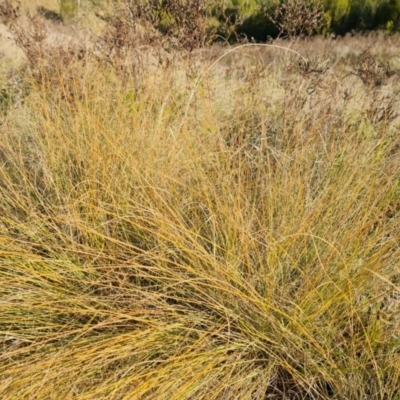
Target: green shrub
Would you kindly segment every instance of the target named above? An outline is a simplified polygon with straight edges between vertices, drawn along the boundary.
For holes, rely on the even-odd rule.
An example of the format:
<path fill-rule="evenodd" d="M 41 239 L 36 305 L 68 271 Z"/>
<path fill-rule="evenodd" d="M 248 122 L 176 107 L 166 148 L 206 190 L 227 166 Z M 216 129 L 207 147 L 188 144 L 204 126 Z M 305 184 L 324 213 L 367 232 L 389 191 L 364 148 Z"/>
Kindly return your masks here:
<path fill-rule="evenodd" d="M 79 7 L 79 0 L 61 0 L 60 5 L 60 13 L 63 20 L 66 21 L 72 19 L 78 15 Z"/>
<path fill-rule="evenodd" d="M 388 22 L 391 21 L 391 30 L 394 31 L 399 28 L 399 24 L 400 2 L 397 0 L 384 0 L 380 1 L 374 0 L 325 0 L 325 6 L 326 20 L 329 21 L 329 28 L 337 33 L 343 34 L 353 29 L 358 30 L 385 29 Z"/>

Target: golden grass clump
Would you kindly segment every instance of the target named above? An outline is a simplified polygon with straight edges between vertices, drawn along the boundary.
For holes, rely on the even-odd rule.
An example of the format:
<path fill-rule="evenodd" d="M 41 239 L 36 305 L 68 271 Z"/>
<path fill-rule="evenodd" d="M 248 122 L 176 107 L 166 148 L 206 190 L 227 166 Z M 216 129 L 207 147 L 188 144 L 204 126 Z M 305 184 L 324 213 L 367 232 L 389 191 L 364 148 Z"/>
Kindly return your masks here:
<path fill-rule="evenodd" d="M 91 58 L 69 64 L 64 68 L 23 75 L 27 88 L 23 101 L 4 116 L 0 128 L 0 399 L 400 399 L 400 323 L 399 250 L 400 228 L 400 156 L 397 73 L 375 86 L 366 86 L 357 74 L 357 68 L 340 59 L 312 60 L 300 45 L 299 54 L 279 48 L 248 45 L 219 51 L 211 61 L 202 54 L 178 55 L 163 65 L 146 66 L 148 73 L 123 73 Z"/>

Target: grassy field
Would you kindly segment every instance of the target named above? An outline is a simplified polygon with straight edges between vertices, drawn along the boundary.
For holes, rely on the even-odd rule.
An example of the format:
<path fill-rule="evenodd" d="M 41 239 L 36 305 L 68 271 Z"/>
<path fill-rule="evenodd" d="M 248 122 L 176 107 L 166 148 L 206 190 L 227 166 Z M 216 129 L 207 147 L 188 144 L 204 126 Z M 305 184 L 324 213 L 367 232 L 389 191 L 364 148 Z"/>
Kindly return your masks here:
<path fill-rule="evenodd" d="M 269 45 L 249 44 L 233 47 L 220 46 L 188 52 L 151 45 L 118 45 L 111 33 L 88 49 L 76 40 L 62 46 L 48 36 L 59 28 L 41 20 L 26 22 L 31 30 L 13 31 L 17 38 L 45 26 L 45 39 L 22 46 L 25 63 L 2 71 L 0 86 L 0 399 L 180 399 L 273 399 L 400 399 L 400 135 L 400 83 L 399 36 L 348 37 L 335 41 L 317 38 L 293 42 L 281 40 Z M 70 38 L 79 38 L 79 32 L 71 30 Z"/>

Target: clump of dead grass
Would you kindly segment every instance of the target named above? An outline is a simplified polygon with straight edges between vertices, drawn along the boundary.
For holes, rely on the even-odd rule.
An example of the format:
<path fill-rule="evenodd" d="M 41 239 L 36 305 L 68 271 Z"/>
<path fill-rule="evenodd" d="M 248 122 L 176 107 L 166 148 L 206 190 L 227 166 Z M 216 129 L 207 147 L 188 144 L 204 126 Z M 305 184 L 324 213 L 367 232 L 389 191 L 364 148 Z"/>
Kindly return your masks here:
<path fill-rule="evenodd" d="M 30 89 L 19 106 L 10 110 L 0 129 L 0 245 L 1 259 L 0 348 L 1 398 L 168 399 L 323 399 L 396 398 L 399 384 L 399 275 L 399 174 L 398 101 L 394 93 L 347 76 L 336 60 L 301 56 L 276 46 L 273 61 L 262 46 L 248 45 L 219 54 L 219 60 L 199 62 L 181 52 L 167 63 L 155 63 L 138 79 L 134 72 L 147 65 L 139 62 L 136 70 L 125 69 L 122 55 L 117 61 L 92 52 L 86 58 L 70 57 L 67 66 L 55 57 L 46 59 L 49 67 L 24 72 Z M 397 74 L 389 77 L 395 88 Z"/>

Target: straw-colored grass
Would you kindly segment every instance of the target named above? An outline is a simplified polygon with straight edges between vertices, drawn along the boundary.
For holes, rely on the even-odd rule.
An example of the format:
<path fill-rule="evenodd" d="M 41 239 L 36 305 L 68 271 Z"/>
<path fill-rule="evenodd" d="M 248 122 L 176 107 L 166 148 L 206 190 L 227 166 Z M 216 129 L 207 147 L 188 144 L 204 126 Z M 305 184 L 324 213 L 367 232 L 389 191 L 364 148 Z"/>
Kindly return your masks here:
<path fill-rule="evenodd" d="M 177 57 L 173 64 L 145 74 L 139 85 L 135 76 L 121 80 L 113 71 L 90 62 L 59 74 L 58 84 L 30 83 L 29 94 L 18 108 L 10 111 L 0 127 L 0 399 L 19 399 L 391 399 L 400 398 L 399 221 L 400 166 L 398 124 L 391 87 L 366 88 L 355 75 L 339 81 L 333 68 L 317 78 L 296 72 L 297 56 L 276 48 L 273 62 L 263 63 L 263 50 L 249 46 L 235 50 L 215 63 L 190 61 Z"/>

